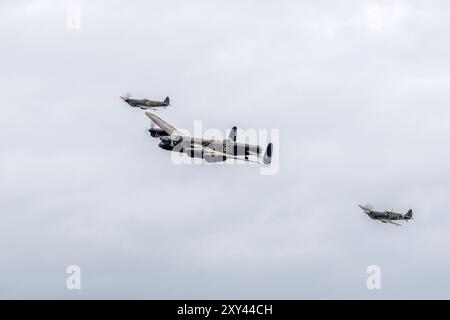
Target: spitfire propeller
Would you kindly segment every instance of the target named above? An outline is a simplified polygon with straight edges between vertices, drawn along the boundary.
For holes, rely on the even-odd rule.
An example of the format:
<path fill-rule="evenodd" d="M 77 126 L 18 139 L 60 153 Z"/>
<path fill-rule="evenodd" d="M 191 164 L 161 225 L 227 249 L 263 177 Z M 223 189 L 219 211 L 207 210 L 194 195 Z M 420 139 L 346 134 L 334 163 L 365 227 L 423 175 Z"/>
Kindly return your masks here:
<path fill-rule="evenodd" d="M 126 92 L 123 96 L 119 97 L 126 101 L 130 99 L 131 95 L 129 92 Z"/>
<path fill-rule="evenodd" d="M 150 121 L 150 128 L 147 128 L 146 131 L 147 135 L 149 131 L 151 133 L 155 128 L 155 123 L 152 121 Z"/>

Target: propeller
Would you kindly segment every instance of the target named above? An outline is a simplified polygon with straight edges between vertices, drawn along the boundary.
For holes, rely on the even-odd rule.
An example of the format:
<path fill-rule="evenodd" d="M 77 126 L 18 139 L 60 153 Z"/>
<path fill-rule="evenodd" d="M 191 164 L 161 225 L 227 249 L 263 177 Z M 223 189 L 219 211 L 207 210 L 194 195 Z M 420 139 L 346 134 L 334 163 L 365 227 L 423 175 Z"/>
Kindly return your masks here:
<path fill-rule="evenodd" d="M 129 100 L 130 96 L 131 96 L 129 92 L 127 92 L 122 96 L 121 97 L 122 99 L 126 101 Z"/>
<path fill-rule="evenodd" d="M 364 211 L 362 212 L 367 213 L 373 209 L 371 204 L 368 203 L 363 206 L 359 205 L 359 207 Z"/>
<path fill-rule="evenodd" d="M 148 134 L 150 131 L 151 130 L 155 128 L 155 123 L 152 121 L 150 121 L 150 128 L 147 128 L 145 133 Z"/>

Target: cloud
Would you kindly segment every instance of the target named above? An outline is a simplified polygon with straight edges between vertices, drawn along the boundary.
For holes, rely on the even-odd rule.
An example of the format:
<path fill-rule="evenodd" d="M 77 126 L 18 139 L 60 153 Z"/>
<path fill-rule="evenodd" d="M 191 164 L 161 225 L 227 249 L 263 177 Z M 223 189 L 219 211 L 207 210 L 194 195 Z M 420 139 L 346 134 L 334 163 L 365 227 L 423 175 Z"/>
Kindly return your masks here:
<path fill-rule="evenodd" d="M 4 88 L 0 113 L 0 173 L 1 233 L 0 297 L 11 298 L 448 298 L 450 260 L 446 253 L 449 185 L 448 119 L 448 46 L 445 1 L 440 3 L 351 1 L 344 5 L 329 1 L 314 4 L 290 1 L 275 4 L 246 1 L 238 3 L 198 1 L 184 5 L 177 2 L 69 1 L 51 5 L 21 1 L 1 3 L 0 32 L 4 47 L 0 85 Z M 126 107 L 118 97 L 128 90 L 134 95 L 159 98 L 169 95 L 173 105 L 159 115 L 171 124 L 193 131 L 194 120 L 202 120 L 204 128 L 280 129 L 280 173 L 273 176 L 261 176 L 256 166 L 177 166 L 146 132 L 149 122 L 143 113 Z M 356 205 L 371 202 L 376 209 L 414 210 L 415 220 L 398 229 L 367 219 Z M 78 293 L 65 289 L 67 265 L 78 264 L 82 271 L 82 290 Z M 381 266 L 383 289 L 375 292 L 366 289 L 366 267 L 373 264 Z M 66 30 L 66 7 L 80 6 L 81 30 Z"/>
<path fill-rule="evenodd" d="M 390 6 L 379 6 L 373 5 L 366 8 L 366 24 L 367 28 L 375 30 L 379 30 L 388 24 L 399 23 L 406 14 L 406 7 L 396 5 Z"/>

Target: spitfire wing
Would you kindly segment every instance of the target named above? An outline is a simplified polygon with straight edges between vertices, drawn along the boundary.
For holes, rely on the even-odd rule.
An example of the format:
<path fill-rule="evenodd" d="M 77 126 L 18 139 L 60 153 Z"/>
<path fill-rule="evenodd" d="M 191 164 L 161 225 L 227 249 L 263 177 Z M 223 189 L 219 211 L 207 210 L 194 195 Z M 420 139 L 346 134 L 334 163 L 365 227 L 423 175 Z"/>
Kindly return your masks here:
<path fill-rule="evenodd" d="M 163 120 L 151 112 L 146 112 L 145 114 L 157 125 L 162 129 L 169 135 L 176 134 L 182 136 L 183 134 L 174 127 Z"/>
<path fill-rule="evenodd" d="M 390 221 L 392 220 L 386 219 L 381 219 L 379 220 L 385 223 L 389 223 L 393 224 L 397 226 L 401 226 L 403 225 Z"/>

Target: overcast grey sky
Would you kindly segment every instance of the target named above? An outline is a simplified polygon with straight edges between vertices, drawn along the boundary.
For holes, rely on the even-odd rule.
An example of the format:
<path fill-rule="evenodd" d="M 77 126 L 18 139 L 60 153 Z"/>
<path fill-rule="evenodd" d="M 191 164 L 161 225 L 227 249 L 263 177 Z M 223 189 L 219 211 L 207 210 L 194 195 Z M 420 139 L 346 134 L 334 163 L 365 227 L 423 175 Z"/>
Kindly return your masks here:
<path fill-rule="evenodd" d="M 450 3 L 446 1 L 112 1 L 0 1 L 1 72 L 0 145 L 0 298 L 365 298 L 450 298 L 450 154 L 449 150 L 450 130 Z M 150 121 L 141 111 L 128 108 L 117 97 L 127 91 L 142 97 L 171 98 L 172 106 L 158 114 L 174 126 L 192 129 L 194 120 L 202 120 L 204 128 L 280 129 L 280 174 L 262 177 L 257 166 L 174 165 L 169 155 L 146 132 Z M 414 210 L 415 220 L 400 227 L 379 223 L 362 214 L 356 204 L 369 202 L 377 209 Z M 71 291 L 66 288 L 66 266 L 78 264 L 82 271 L 82 291 Z M 366 289 L 366 267 L 378 264 L 382 273 L 382 290 Z M 67 7 L 75 5 L 81 9 L 81 30 L 67 30 Z"/>

